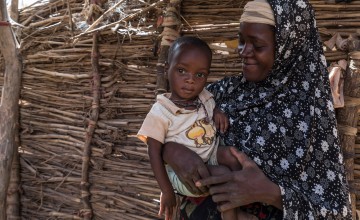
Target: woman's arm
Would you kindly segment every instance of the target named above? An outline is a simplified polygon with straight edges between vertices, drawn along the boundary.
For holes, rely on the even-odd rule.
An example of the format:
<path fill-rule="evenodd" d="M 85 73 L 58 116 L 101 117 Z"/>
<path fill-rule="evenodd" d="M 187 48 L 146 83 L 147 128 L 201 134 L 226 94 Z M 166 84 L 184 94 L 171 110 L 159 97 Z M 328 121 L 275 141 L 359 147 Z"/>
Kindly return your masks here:
<path fill-rule="evenodd" d="M 182 145 L 174 142 L 169 142 L 163 145 L 163 160 L 171 166 L 180 180 L 186 187 L 190 191 L 195 194 L 203 194 L 209 190 L 205 187 L 196 187 L 194 183 L 200 179 L 210 176 L 208 170 L 206 166 L 200 157 L 194 152 Z"/>
<path fill-rule="evenodd" d="M 282 209 L 282 202 L 280 188 L 268 178 L 256 164 L 255 162 L 250 159 L 243 153 L 238 151 L 232 147 L 231 152 L 237 159 L 242 166 L 242 170 L 238 171 L 234 171 L 229 174 L 218 176 L 214 176 L 204 179 L 198 181 L 196 185 L 199 186 L 209 186 L 210 188 L 209 192 L 212 196 L 213 201 L 219 203 L 219 208 L 221 212 L 234 208 L 256 202 L 262 202 L 277 207 L 278 209 Z"/>

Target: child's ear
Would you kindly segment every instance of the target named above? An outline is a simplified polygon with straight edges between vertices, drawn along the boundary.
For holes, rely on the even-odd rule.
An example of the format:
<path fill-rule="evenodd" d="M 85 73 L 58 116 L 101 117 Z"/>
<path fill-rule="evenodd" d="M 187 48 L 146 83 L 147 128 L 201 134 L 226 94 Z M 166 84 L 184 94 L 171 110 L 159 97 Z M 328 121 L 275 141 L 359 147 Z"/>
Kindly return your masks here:
<path fill-rule="evenodd" d="M 168 73 L 169 66 L 167 61 L 165 61 L 164 66 L 164 72 L 166 76 Z"/>

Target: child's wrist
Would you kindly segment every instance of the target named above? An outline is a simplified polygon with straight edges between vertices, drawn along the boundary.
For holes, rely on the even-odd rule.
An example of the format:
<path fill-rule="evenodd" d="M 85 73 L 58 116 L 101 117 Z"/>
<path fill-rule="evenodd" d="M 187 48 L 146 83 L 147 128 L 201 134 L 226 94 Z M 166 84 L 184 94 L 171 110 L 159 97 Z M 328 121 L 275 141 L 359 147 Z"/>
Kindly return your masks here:
<path fill-rule="evenodd" d="M 165 188 L 167 189 L 163 189 L 160 191 L 164 194 L 173 194 L 174 192 L 173 188 Z"/>

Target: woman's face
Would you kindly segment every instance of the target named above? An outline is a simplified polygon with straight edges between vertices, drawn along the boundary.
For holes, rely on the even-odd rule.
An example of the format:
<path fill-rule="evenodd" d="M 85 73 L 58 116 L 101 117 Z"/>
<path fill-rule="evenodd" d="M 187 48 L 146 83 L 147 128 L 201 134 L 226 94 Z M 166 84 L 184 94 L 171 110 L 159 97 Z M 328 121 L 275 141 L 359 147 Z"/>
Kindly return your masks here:
<path fill-rule="evenodd" d="M 264 80 L 268 75 L 272 67 L 274 62 L 275 52 L 275 42 L 274 29 L 271 25 L 255 23 L 248 23 L 244 22 L 240 24 L 239 37 L 239 41 L 238 52 L 243 63 L 243 73 L 246 80 L 254 82 L 258 82 Z"/>

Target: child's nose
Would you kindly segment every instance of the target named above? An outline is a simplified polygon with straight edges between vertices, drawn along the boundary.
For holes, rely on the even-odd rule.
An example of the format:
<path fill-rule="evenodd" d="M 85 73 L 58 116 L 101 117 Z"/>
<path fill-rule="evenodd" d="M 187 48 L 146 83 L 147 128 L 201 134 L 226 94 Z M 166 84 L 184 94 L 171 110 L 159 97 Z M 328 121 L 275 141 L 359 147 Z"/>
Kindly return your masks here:
<path fill-rule="evenodd" d="M 186 82 L 190 83 L 194 83 L 195 81 L 195 74 L 189 73 L 188 73 L 186 78 Z"/>

